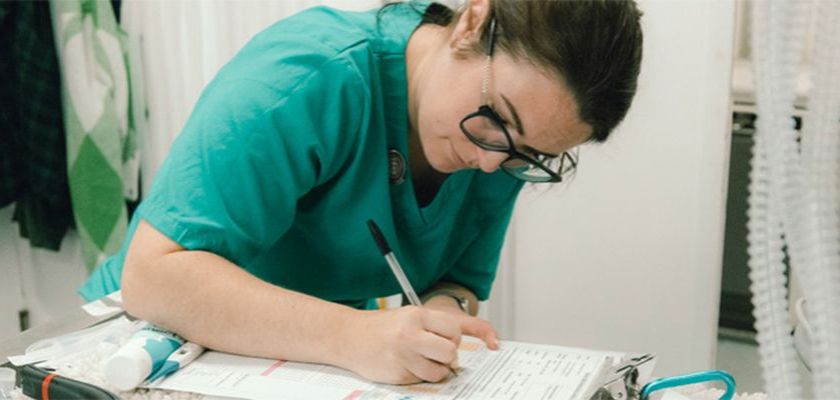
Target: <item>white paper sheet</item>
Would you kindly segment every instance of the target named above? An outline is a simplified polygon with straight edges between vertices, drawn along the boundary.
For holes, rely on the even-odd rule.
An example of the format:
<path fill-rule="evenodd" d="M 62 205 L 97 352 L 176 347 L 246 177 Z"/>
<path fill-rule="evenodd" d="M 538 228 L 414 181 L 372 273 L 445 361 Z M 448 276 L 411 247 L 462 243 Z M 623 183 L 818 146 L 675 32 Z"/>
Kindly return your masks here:
<path fill-rule="evenodd" d="M 210 395 L 252 399 L 275 399 L 398 400 L 420 399 L 439 400 L 470 400 L 523 399 L 568 400 L 580 397 L 593 382 L 599 371 L 612 364 L 624 355 L 618 353 L 504 341 L 499 351 L 488 350 L 478 339 L 465 337 L 459 349 L 460 374 L 441 383 L 427 383 L 402 386 L 373 384 L 350 372 L 330 366 L 244 357 L 216 352 L 207 352 L 180 371 L 166 379 L 144 387 L 194 392 Z"/>
<path fill-rule="evenodd" d="M 113 315 L 123 311 L 122 302 L 121 291 L 116 291 L 103 298 L 87 303 L 82 306 L 82 309 L 92 316 L 98 316 Z"/>

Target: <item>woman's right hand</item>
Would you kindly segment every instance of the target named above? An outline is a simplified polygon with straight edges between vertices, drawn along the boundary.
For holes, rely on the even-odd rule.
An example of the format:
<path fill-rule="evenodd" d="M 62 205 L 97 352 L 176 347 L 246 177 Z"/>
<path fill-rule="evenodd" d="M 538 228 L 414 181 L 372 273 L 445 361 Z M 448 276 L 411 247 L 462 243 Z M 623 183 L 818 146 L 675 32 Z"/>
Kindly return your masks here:
<path fill-rule="evenodd" d="M 438 382 L 446 378 L 450 373 L 450 367 L 457 368 L 457 351 L 461 338 L 461 329 L 458 320 L 449 313 L 412 306 L 406 306 L 396 309 L 377 311 L 364 311 L 357 314 L 348 323 L 344 335 L 341 366 L 351 370 L 372 381 L 393 384 L 406 384 L 424 381 Z"/>

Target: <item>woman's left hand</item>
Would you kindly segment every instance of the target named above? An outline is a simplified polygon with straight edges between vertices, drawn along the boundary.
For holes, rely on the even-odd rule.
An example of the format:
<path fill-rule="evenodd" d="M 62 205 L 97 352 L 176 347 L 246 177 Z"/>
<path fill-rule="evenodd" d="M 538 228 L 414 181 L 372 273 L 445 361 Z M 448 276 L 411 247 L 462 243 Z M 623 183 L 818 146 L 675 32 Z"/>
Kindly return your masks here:
<path fill-rule="evenodd" d="M 476 337 L 482 340 L 490 350 L 499 350 L 498 334 L 493 326 L 487 321 L 480 318 L 469 315 L 462 311 L 455 301 L 451 298 L 446 296 L 436 296 L 429 299 L 425 302 L 424 307 L 449 313 L 457 318 L 460 324 L 462 334 Z"/>

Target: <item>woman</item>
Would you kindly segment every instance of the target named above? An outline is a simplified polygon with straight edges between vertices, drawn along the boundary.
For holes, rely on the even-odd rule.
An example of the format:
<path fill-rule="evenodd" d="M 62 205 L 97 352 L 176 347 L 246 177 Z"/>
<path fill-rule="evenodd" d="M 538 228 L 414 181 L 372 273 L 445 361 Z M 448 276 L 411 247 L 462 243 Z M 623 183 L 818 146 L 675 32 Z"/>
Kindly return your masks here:
<path fill-rule="evenodd" d="M 274 24 L 247 44 L 207 87 L 133 220 L 124 249 L 99 267 L 80 292 L 89 300 L 121 288 L 126 309 L 132 314 L 173 330 L 206 347 L 240 354 L 329 364 L 346 368 L 374 381 L 393 383 L 443 380 L 457 361 L 457 346 L 464 333 L 483 339 L 492 350 L 498 348 L 497 335 L 490 324 L 475 317 L 478 301 L 488 297 L 505 231 L 515 199 L 524 182 L 560 182 L 578 162 L 569 152 L 585 141 L 602 142 L 626 114 L 635 91 L 641 56 L 640 14 L 631 1 L 555 1 L 469 0 L 460 12 L 420 2 L 394 4 L 377 11 L 356 14 L 316 7 Z M 401 292 L 366 228 L 367 219 L 377 221 L 426 305 L 381 311 L 369 308 L 371 299 Z"/>

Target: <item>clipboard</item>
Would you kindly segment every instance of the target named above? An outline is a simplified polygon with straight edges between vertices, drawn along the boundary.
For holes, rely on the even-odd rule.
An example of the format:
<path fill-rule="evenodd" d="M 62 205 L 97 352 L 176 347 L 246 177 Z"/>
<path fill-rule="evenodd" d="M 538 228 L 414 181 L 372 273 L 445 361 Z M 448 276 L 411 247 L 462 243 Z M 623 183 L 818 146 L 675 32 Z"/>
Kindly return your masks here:
<path fill-rule="evenodd" d="M 637 354 L 629 357 L 622 362 L 603 371 L 597 382 L 597 386 L 591 389 L 582 399 L 589 400 L 649 400 L 652 393 L 669 388 L 705 382 L 720 381 L 725 384 L 726 390 L 719 400 L 731 400 L 735 393 L 735 380 L 730 374 L 722 370 L 709 370 L 692 373 L 661 378 L 647 382 L 652 375 L 655 356 L 651 354 Z"/>

